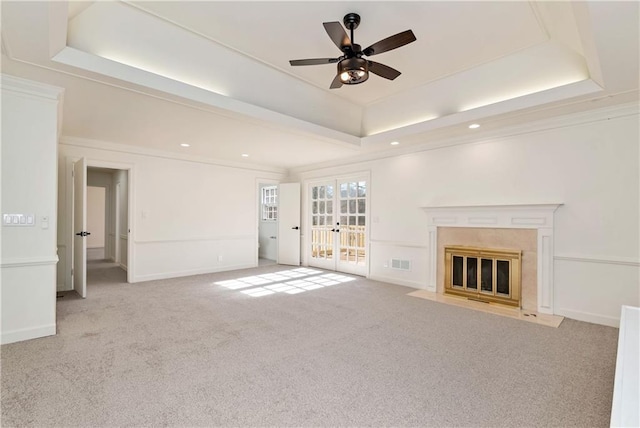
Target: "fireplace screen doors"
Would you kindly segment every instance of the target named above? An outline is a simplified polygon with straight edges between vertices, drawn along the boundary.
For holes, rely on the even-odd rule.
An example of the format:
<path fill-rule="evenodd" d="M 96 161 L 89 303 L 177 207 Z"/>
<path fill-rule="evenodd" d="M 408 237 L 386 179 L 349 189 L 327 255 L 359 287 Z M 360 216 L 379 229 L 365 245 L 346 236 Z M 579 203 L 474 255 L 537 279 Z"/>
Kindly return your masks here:
<path fill-rule="evenodd" d="M 366 275 L 367 271 L 367 208 L 368 192 L 366 179 L 362 177 L 331 181 L 323 183 L 314 183 L 309 186 L 309 198 L 310 250 L 309 265 L 327 269 L 362 275 Z"/>
<path fill-rule="evenodd" d="M 457 246 L 445 247 L 445 278 L 444 289 L 445 293 L 466 297 L 477 300 L 500 303 L 521 307 L 521 251 Z"/>

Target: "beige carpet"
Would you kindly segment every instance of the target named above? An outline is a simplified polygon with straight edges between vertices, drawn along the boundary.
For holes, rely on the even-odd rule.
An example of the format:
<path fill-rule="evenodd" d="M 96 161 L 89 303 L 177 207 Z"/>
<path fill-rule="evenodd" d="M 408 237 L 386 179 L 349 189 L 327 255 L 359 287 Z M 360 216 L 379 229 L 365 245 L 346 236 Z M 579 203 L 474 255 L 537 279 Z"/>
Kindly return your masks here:
<path fill-rule="evenodd" d="M 70 292 L 58 301 L 58 336 L 2 346 L 2 426 L 447 426 L 482 427 L 609 426 L 617 334 L 616 329 L 566 319 L 557 329 L 407 296 L 408 288 L 358 278 L 349 282 L 325 272 L 291 274 L 291 268 L 277 265 L 248 270 L 126 285 L 124 272 L 113 266 L 92 264 L 87 300 L 78 299 Z M 287 280 L 272 274 L 288 270 Z"/>

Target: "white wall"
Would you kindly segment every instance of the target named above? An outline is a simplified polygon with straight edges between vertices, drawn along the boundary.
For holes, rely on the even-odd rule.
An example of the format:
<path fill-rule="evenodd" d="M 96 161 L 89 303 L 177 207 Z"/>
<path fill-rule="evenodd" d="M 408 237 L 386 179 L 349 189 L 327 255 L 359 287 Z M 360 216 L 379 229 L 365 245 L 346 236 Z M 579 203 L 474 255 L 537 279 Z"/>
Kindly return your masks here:
<path fill-rule="evenodd" d="M 91 233 L 87 238 L 87 248 L 105 248 L 106 218 L 106 188 L 89 186 L 87 188 L 87 230 Z M 109 253 L 105 251 L 105 257 Z"/>
<path fill-rule="evenodd" d="M 56 334 L 55 308 L 56 302 L 56 226 L 57 222 L 56 191 L 56 165 L 59 98 L 63 95 L 61 89 L 2 75 L 2 140 L 1 145 L 2 213 L 32 214 L 36 216 L 36 225 L 29 227 L 2 227 L 1 283 L 1 344 Z"/>
<path fill-rule="evenodd" d="M 545 129 L 473 144 L 452 146 L 345 166 L 312 170 L 291 174 L 293 179 L 308 180 L 366 170 L 371 171 L 370 200 L 371 235 L 370 244 L 370 277 L 420 288 L 426 287 L 427 226 L 426 216 L 420 207 L 430 205 L 472 205 L 528 203 L 564 203 L 555 214 L 555 258 L 554 283 L 555 313 L 577 319 L 609 325 L 618 325 L 621 304 L 640 306 L 639 285 L 640 268 L 639 239 L 639 121 L 636 107 L 617 116 L 614 111 L 602 111 L 568 118 L 560 124 L 555 120 L 539 126 Z M 413 260 L 413 267 L 409 273 L 383 267 L 392 257 Z M 307 227 L 307 212 L 303 206 L 303 225 Z"/>
<path fill-rule="evenodd" d="M 134 189 L 129 198 L 133 221 L 129 224 L 133 266 L 131 278 L 133 282 L 250 267 L 257 264 L 257 235 L 256 224 L 257 176 L 275 180 L 281 179 L 283 174 L 217 165 L 190 160 L 176 160 L 173 156 L 146 150 L 126 153 L 129 147 L 112 144 L 99 144 L 63 138 L 59 147 L 60 181 L 59 215 L 61 226 L 70 231 L 70 201 L 64 188 L 69 182 L 69 164 L 74 159 L 86 157 L 88 162 L 125 163 L 131 166 L 130 180 Z M 65 242 L 70 241 L 68 232 L 64 237 Z M 68 284 L 63 284 L 64 289 L 70 288 Z"/>
<path fill-rule="evenodd" d="M 277 260 L 277 242 L 278 226 L 277 221 L 263 221 L 261 211 L 258 212 L 259 218 L 259 257 L 271 260 Z M 259 194 L 258 192 L 259 204 L 259 210 L 262 210 L 261 192 L 263 187 L 273 186 L 275 184 L 261 184 Z"/>
<path fill-rule="evenodd" d="M 115 226 L 115 206 L 113 184 L 113 177 L 114 173 L 104 170 L 87 167 L 87 220 L 88 224 L 87 230 L 92 233 L 87 239 L 87 246 L 91 249 L 92 236 L 95 240 L 95 235 L 102 234 L 105 248 L 105 259 L 114 260 L 115 254 L 115 238 L 114 234 Z M 91 221 L 90 214 L 91 206 L 89 192 L 89 187 L 99 187 L 104 189 L 105 198 L 104 209 L 104 226 L 99 232 L 94 225 L 89 225 Z"/>

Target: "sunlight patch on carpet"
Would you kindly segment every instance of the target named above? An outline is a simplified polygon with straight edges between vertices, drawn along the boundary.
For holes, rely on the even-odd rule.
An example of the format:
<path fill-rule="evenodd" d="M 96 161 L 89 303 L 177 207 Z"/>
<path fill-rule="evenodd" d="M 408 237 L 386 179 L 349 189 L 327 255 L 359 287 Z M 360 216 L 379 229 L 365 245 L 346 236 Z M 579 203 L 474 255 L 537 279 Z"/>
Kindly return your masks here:
<path fill-rule="evenodd" d="M 296 294 L 311 290 L 323 288 L 355 280 L 355 278 L 340 274 L 331 273 L 323 275 L 323 271 L 306 268 L 299 268 L 277 272 L 215 282 L 213 284 L 233 290 L 240 290 L 241 293 L 254 297 L 260 297 L 277 293 Z"/>

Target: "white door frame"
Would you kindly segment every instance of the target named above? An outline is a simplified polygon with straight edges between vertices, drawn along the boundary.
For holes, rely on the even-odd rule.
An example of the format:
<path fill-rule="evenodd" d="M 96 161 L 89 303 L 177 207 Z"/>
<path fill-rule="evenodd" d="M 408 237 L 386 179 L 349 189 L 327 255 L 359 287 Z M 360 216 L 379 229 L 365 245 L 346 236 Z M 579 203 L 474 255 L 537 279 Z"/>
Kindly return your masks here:
<path fill-rule="evenodd" d="M 87 157 L 87 167 L 93 167 L 104 168 L 127 171 L 128 205 L 128 211 L 127 215 L 128 219 L 127 244 L 127 282 L 131 283 L 135 282 L 135 258 L 133 232 L 135 228 L 135 165 L 131 163 L 109 161 Z M 68 239 L 73 239 L 73 217 L 71 213 L 73 212 L 73 198 L 68 196 L 73 193 L 73 179 L 71 175 L 74 162 L 81 158 L 81 156 L 70 156 L 66 158 L 67 166 L 67 220 L 66 218 Z M 69 268 L 65 274 L 65 283 L 72 286 L 71 270 L 73 257 L 73 241 L 67 247 L 67 260 L 70 260 Z"/>
<path fill-rule="evenodd" d="M 120 203 L 121 183 L 117 183 L 115 189 L 115 195 L 114 197 L 115 201 L 114 236 L 114 262 L 120 264 L 121 262 L 120 239 L 120 208 Z"/>
<path fill-rule="evenodd" d="M 309 266 L 310 256 L 310 244 L 309 240 L 311 239 L 310 208 L 311 195 L 309 193 L 310 187 L 314 184 L 320 184 L 330 182 L 338 182 L 359 177 L 364 178 L 367 183 L 367 198 L 365 234 L 366 238 L 366 259 L 365 276 L 369 278 L 371 266 L 371 238 L 370 234 L 371 212 L 371 170 L 357 171 L 350 173 L 328 176 L 310 178 L 303 180 L 302 191 L 302 205 L 301 218 L 302 223 L 301 228 L 302 232 L 301 236 L 302 256 L 302 262 L 304 266 Z M 337 215 L 334 210 L 334 216 L 339 216 Z M 339 207 L 334 208 L 336 211 Z"/>

